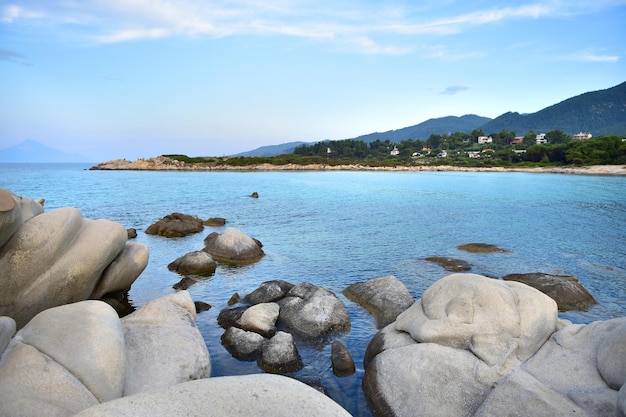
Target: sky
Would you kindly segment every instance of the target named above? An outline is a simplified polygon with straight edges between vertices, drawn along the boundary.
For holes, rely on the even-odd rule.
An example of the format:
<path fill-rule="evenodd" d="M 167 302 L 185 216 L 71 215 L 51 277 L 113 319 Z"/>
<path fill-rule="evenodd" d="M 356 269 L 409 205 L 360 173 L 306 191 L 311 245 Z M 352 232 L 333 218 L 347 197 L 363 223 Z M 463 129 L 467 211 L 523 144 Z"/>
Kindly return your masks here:
<path fill-rule="evenodd" d="M 338 140 L 415 125 L 431 118 L 472 114 L 493 118 L 509 111 L 532 113 L 582 93 L 609 88 L 626 81 L 626 0 L 539 0 L 533 1 L 449 0 L 60 0 L 0 1 L 0 150 L 30 139 L 66 152 L 81 154 L 94 161 L 146 158 L 172 153 L 194 156 L 227 156 L 264 146 L 296 141 Z"/>

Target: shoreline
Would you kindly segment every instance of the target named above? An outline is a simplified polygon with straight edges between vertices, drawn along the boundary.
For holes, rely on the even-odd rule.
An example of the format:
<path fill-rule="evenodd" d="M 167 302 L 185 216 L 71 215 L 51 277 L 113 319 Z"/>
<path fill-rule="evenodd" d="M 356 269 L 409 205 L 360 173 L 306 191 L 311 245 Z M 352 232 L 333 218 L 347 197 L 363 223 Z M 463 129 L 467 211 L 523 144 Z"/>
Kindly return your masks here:
<path fill-rule="evenodd" d="M 188 164 L 183 162 L 162 157 L 146 159 L 139 159 L 135 161 L 120 159 L 101 163 L 90 168 L 90 170 L 130 170 L 153 171 L 239 171 L 243 172 L 266 171 L 378 171 L 401 172 L 514 172 L 594 175 L 619 176 L 626 175 L 626 165 L 599 165 L 568 167 L 468 167 L 445 165 L 389 166 L 374 167 L 363 165 L 343 165 L 311 164 L 307 165 L 293 164 L 276 165 L 267 163 L 242 166 L 216 165 Z"/>

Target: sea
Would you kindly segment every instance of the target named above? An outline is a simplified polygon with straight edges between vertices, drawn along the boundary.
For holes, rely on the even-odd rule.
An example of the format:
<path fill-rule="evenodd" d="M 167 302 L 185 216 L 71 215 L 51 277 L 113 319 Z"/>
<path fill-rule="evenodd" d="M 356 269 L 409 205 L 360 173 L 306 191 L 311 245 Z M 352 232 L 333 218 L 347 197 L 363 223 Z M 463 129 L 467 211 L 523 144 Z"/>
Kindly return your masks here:
<path fill-rule="evenodd" d="M 289 375 L 321 389 L 355 416 L 371 416 L 362 391 L 363 357 L 368 344 L 377 331 L 373 317 L 363 308 L 341 294 L 348 285 L 391 274 L 403 282 L 417 301 L 428 286 L 451 272 L 425 258 L 435 256 L 451 257 L 469 262 L 472 272 L 498 278 L 511 273 L 537 272 L 574 275 L 599 303 L 586 311 L 560 312 L 560 317 L 578 324 L 626 316 L 626 177 L 514 172 L 457 172 L 283 171 L 239 172 L 106 171 L 88 170 L 93 164 L 30 164 L 4 163 L 0 165 L 0 186 L 22 196 L 45 199 L 45 211 L 68 206 L 79 208 L 86 219 L 106 218 L 138 231 L 136 241 L 145 243 L 151 252 L 148 266 L 131 288 L 128 297 L 132 308 L 139 308 L 148 301 L 177 291 L 171 288 L 182 278 L 166 268 L 169 263 L 186 253 L 201 249 L 206 235 L 232 226 L 261 241 L 266 254 L 257 264 L 233 267 L 219 264 L 214 276 L 199 278 L 188 290 L 194 300 L 209 303 L 213 308 L 197 315 L 197 324 L 210 351 L 213 377 L 261 373 L 255 362 L 236 361 L 221 345 L 223 330 L 215 320 L 235 292 L 243 297 L 265 281 L 281 279 L 295 284 L 309 282 L 333 291 L 345 304 L 351 316 L 351 330 L 312 342 L 295 339 L 305 368 Z M 146 227 L 174 211 L 203 218 L 224 217 L 227 225 L 182 238 L 171 239 L 144 234 Z M 348 347 L 356 363 L 356 374 L 346 377 L 335 377 L 331 369 L 330 344 L 337 339 Z M 478 254 L 461 251 L 456 247 L 468 243 L 490 243 L 508 251 L 499 253 Z M 255 191 L 259 198 L 249 197 Z"/>

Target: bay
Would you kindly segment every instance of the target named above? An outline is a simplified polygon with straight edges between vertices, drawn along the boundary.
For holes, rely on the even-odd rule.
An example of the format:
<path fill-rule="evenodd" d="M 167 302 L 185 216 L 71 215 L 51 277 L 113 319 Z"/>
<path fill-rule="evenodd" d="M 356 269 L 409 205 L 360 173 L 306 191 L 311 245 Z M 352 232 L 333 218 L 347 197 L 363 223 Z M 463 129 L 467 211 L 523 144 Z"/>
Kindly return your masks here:
<path fill-rule="evenodd" d="M 576 275 L 599 303 L 587 312 L 561 312 L 560 317 L 578 323 L 626 316 L 626 177 L 498 172 L 191 172 L 89 171 L 90 164 L 0 164 L 0 187 L 31 198 L 46 198 L 45 210 L 68 206 L 78 207 L 86 218 L 107 218 L 139 231 L 136 240 L 147 244 L 150 250 L 150 263 L 128 294 L 133 306 L 138 307 L 152 299 L 174 292 L 172 287 L 181 277 L 167 270 L 167 263 L 188 252 L 201 249 L 204 237 L 214 231 L 221 232 L 224 227 L 208 228 L 196 235 L 171 240 L 143 233 L 150 224 L 172 212 L 227 219 L 226 227 L 236 227 L 263 242 L 266 255 L 259 263 L 240 267 L 219 266 L 215 274 L 188 288 L 194 300 L 210 303 L 214 308 L 198 315 L 197 322 L 211 354 L 213 376 L 258 373 L 256 363 L 235 361 L 220 344 L 221 329 L 215 319 L 234 291 L 244 296 L 266 280 L 281 279 L 294 283 L 309 282 L 330 289 L 346 304 L 352 320 L 351 332 L 332 336 L 349 347 L 358 367 L 354 377 L 336 378 L 330 368 L 330 343 L 313 343 L 296 340 L 306 366 L 293 377 L 325 386 L 330 396 L 355 415 L 369 415 L 361 389 L 363 353 L 376 330 L 372 316 L 342 295 L 342 290 L 353 283 L 392 274 L 405 283 L 416 300 L 431 283 L 448 274 L 442 267 L 422 259 L 431 256 L 448 256 L 465 260 L 472 265 L 472 272 L 498 277 L 511 273 L 539 272 Z M 459 251 L 456 246 L 472 242 L 490 243 L 509 250 L 505 253 L 475 254 Z M 250 198 L 251 192 L 258 192 L 259 198 Z"/>

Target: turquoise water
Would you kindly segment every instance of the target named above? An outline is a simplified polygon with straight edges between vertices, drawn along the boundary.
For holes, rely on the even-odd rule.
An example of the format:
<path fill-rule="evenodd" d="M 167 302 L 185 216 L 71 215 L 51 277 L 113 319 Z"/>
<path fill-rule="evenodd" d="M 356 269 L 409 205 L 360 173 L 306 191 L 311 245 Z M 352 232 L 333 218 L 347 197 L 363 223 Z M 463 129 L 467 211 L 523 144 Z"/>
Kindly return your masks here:
<path fill-rule="evenodd" d="M 88 171 L 90 164 L 0 164 L 0 186 L 21 195 L 46 199 L 46 210 L 67 206 L 78 207 L 86 218 L 107 218 L 138 230 L 137 240 L 150 247 L 150 263 L 128 296 L 137 308 L 149 300 L 173 292 L 172 286 L 181 278 L 165 268 L 169 262 L 188 252 L 202 248 L 203 237 L 222 228 L 207 228 L 200 234 L 178 239 L 166 239 L 147 235 L 142 231 L 159 218 L 176 211 L 201 217 L 226 217 L 228 227 L 237 227 L 263 243 L 266 256 L 257 264 L 241 267 L 219 266 L 215 275 L 188 288 L 194 300 L 208 302 L 214 308 L 198 315 L 198 324 L 211 354 L 214 376 L 260 372 L 255 363 L 235 361 L 220 344 L 221 329 L 215 319 L 234 291 L 244 296 L 265 280 L 282 279 L 295 283 L 310 282 L 330 289 L 345 302 L 352 318 L 352 331 L 335 337 L 348 346 L 357 364 L 357 374 L 346 378 L 335 378 L 330 367 L 330 344 L 313 344 L 297 341 L 306 366 L 294 377 L 323 383 L 331 396 L 355 415 L 369 415 L 360 387 L 363 352 L 376 330 L 372 318 L 361 308 L 340 294 L 351 283 L 391 274 L 403 281 L 417 300 L 432 282 L 448 274 L 442 267 L 420 259 L 429 256 L 451 256 L 471 263 L 473 272 L 499 277 L 511 273 L 539 272 L 576 275 L 599 303 L 587 312 L 562 312 L 561 317 L 580 323 L 626 315 L 626 177 L 523 173 L 401 172 L 174 172 Z M 510 253 L 470 254 L 455 249 L 459 245 L 472 242 L 490 243 L 508 249 Z M 260 194 L 258 200 L 248 197 L 254 190 Z"/>

